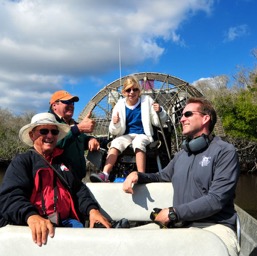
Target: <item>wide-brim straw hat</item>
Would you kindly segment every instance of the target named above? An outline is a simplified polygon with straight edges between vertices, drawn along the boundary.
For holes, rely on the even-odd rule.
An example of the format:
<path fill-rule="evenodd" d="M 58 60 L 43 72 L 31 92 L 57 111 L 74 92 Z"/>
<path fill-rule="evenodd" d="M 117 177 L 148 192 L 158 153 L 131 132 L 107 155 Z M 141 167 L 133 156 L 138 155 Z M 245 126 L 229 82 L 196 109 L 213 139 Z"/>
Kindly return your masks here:
<path fill-rule="evenodd" d="M 56 125 L 58 128 L 59 132 L 57 140 L 58 141 L 64 138 L 70 130 L 70 126 L 66 124 L 60 123 L 58 122 L 53 114 L 49 113 L 40 113 L 35 115 L 34 115 L 31 120 L 31 123 L 24 126 L 20 129 L 19 133 L 19 137 L 22 142 L 29 146 L 33 146 L 33 142 L 30 137 L 29 134 L 35 127 L 42 125 Z"/>

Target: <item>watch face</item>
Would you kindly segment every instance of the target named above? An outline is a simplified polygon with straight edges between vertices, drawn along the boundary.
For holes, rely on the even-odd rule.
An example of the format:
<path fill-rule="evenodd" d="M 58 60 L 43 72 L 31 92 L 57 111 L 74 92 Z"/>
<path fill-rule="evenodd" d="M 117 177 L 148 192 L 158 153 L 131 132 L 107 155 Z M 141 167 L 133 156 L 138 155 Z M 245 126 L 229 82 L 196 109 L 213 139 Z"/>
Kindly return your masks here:
<path fill-rule="evenodd" d="M 169 211 L 169 216 L 168 214 L 170 221 L 176 221 L 177 218 L 175 213 L 171 208 Z"/>

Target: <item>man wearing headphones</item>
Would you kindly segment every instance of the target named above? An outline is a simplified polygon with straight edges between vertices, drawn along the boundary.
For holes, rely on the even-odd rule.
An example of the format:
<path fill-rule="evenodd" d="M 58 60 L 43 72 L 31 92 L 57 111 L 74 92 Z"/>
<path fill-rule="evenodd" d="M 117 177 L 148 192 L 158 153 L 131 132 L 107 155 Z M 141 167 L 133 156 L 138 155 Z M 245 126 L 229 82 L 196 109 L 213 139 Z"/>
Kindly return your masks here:
<path fill-rule="evenodd" d="M 236 186 L 239 176 L 239 160 L 234 146 L 211 134 L 214 128 L 217 118 L 216 113 L 210 102 L 203 98 L 189 98 L 185 107 L 180 121 L 182 125 L 183 133 L 187 139 L 182 143 L 182 148 L 162 171 L 158 173 L 142 173 L 132 172 L 126 179 L 123 185 L 123 190 L 128 193 L 133 193 L 133 184 L 138 183 L 161 182 L 172 182 L 174 190 L 173 206 L 161 210 L 154 220 L 170 227 L 177 227 L 177 226 L 202 228 L 212 232 L 221 238 L 226 245 L 230 255 L 238 255 L 239 251 L 239 246 L 236 235 L 236 222 L 237 214 L 234 208 L 234 201 Z"/>

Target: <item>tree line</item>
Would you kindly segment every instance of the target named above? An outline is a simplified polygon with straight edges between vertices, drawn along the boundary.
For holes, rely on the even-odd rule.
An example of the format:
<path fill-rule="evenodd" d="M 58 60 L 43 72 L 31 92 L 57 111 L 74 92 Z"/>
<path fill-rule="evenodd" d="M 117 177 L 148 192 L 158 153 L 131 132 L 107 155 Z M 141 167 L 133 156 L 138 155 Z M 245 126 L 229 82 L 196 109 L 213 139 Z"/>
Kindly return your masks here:
<path fill-rule="evenodd" d="M 222 124 L 226 134 L 231 137 L 245 139 L 253 141 L 257 141 L 257 66 L 253 70 L 249 71 L 241 69 L 235 77 L 234 84 L 230 85 L 229 80 L 227 76 L 219 76 L 212 79 L 211 82 L 208 80 L 198 81 L 195 85 L 202 94 L 212 102 L 222 122 Z"/>
<path fill-rule="evenodd" d="M 12 114 L 8 109 L 4 109 L 0 108 L 0 121 L 1 119 L 0 128 L 0 162 L 5 163 L 5 162 L 9 162 L 15 155 L 21 152 L 24 152 L 28 147 L 23 144 L 18 138 L 18 135 L 20 128 L 26 124 L 30 123 L 31 119 L 31 117 L 36 113 L 28 113 L 18 116 Z"/>

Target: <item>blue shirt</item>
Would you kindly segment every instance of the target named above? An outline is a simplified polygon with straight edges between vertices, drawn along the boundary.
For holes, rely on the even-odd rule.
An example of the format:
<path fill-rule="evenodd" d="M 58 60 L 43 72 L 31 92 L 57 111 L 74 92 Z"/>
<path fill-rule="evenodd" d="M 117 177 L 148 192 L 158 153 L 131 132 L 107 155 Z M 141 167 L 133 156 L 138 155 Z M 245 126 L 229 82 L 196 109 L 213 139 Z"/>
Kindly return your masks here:
<path fill-rule="evenodd" d="M 144 131 L 142 123 L 141 114 L 141 102 L 137 107 L 132 110 L 127 107 L 126 108 L 126 129 L 125 134 L 133 134 L 131 133 L 140 134 L 144 134 Z"/>

